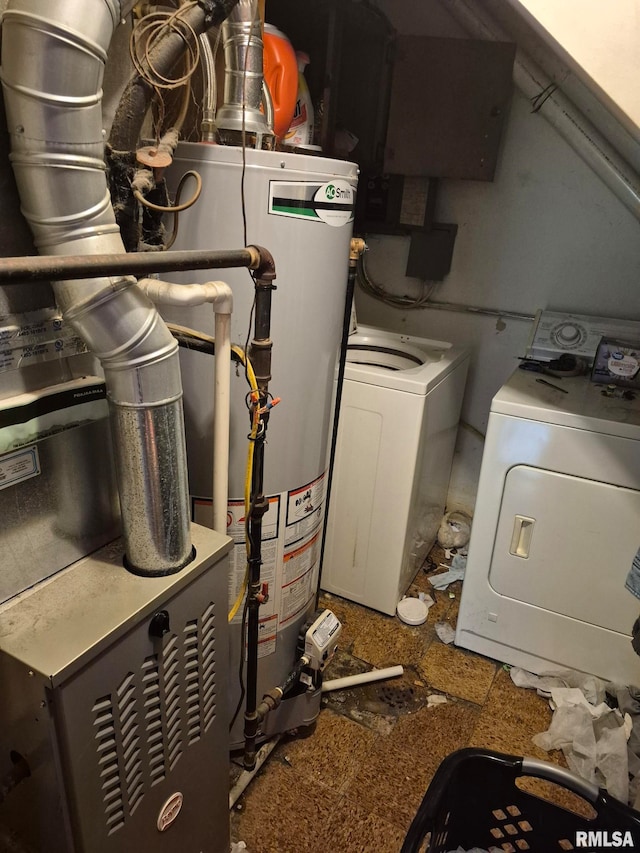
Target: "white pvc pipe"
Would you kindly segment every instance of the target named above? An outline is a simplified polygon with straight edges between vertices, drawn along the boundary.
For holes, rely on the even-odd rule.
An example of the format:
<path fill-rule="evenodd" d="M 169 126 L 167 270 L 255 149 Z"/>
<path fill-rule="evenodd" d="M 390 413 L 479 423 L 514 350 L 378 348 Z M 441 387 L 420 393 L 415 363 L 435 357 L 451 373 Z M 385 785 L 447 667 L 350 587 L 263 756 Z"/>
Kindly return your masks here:
<path fill-rule="evenodd" d="M 603 181 L 636 218 L 640 219 L 640 180 L 635 172 L 577 107 L 557 88 L 544 99 L 539 111 Z M 540 95 L 550 86 L 554 85 L 547 76 L 522 50 L 517 49 L 514 67 L 514 82 L 527 98 L 532 99 Z M 471 34 L 479 38 L 509 40 L 495 25 L 490 25 L 478 12 L 477 4 L 472 5 L 463 0 L 449 0 L 447 8 Z"/>
<path fill-rule="evenodd" d="M 215 360 L 213 430 L 213 529 L 225 535 L 227 531 L 228 491 L 228 484 L 230 433 L 230 387 L 231 365 L 231 313 L 215 313 Z"/>
<path fill-rule="evenodd" d="M 343 689 L 385 679 L 401 676 L 404 670 L 401 665 L 391 667 L 382 669 L 375 669 L 367 672 L 323 682 L 321 689 L 322 693 Z"/>
<path fill-rule="evenodd" d="M 193 307 L 208 303 L 212 304 L 216 312 L 232 314 L 233 304 L 232 291 L 227 283 L 220 281 L 213 281 L 200 284 L 179 284 L 155 279 L 143 278 L 138 281 L 138 286 L 154 303 L 184 307 Z"/>
<path fill-rule="evenodd" d="M 252 771 L 243 770 L 236 783 L 231 790 L 229 796 L 229 808 L 231 809 L 256 775 L 281 739 L 281 734 L 277 736 L 263 745 L 256 754 L 256 764 Z"/>
<path fill-rule="evenodd" d="M 179 284 L 153 279 L 141 279 L 137 284 L 152 301 L 163 304 L 186 306 L 195 306 L 207 303 L 212 304 L 215 312 L 215 347 L 213 437 L 213 529 L 225 535 L 227 530 L 228 485 L 230 434 L 231 333 L 231 316 L 233 305 L 233 297 L 229 285 L 219 281 L 200 284 Z"/>

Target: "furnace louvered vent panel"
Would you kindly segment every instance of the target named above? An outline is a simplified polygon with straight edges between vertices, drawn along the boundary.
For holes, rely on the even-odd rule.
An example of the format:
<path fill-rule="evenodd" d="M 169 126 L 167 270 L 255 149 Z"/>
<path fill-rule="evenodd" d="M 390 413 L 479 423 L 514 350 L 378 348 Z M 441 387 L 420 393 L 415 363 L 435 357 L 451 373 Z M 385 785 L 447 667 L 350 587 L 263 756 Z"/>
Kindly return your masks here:
<path fill-rule="evenodd" d="M 132 814 L 143 795 L 141 750 L 137 706 L 135 695 L 135 682 L 133 673 L 129 673 L 117 689 L 117 704 L 120 726 L 124 783 L 124 790 L 129 810 Z"/>
<path fill-rule="evenodd" d="M 97 700 L 93 706 L 95 735 L 97 745 L 98 765 L 107 826 L 110 833 L 121 827 L 124 823 L 124 806 L 121 785 L 115 723 L 114 709 L 110 695 Z"/>
<path fill-rule="evenodd" d="M 215 655 L 215 609 L 212 602 L 199 619 L 189 620 L 180 633 L 167 636 L 161 655 L 154 654 L 146 657 L 137 673 L 129 672 L 122 678 L 114 692 L 96 700 L 92 709 L 98 772 L 108 834 L 118 831 L 135 811 L 147 790 L 165 779 L 188 747 L 200 740 L 216 717 Z"/>
<path fill-rule="evenodd" d="M 184 644 L 185 666 L 187 725 L 187 734 L 189 746 L 199 740 L 202 732 L 201 711 L 202 684 L 198 637 L 198 626 L 197 621 L 191 621 L 184 628 Z"/>
<path fill-rule="evenodd" d="M 201 622 L 202 672 L 202 704 L 204 731 L 207 731 L 215 718 L 216 706 L 215 653 L 215 609 L 214 604 L 210 604 L 203 614 Z"/>
<path fill-rule="evenodd" d="M 178 637 L 174 634 L 166 644 L 163 651 L 163 676 L 165 707 L 164 707 L 166 722 L 169 769 L 173 769 L 182 754 L 183 746 L 183 736 L 181 710 L 181 694 L 182 680 L 180 676 L 185 674 L 180 669 Z"/>
<path fill-rule="evenodd" d="M 160 673 L 157 656 L 153 655 L 146 658 L 143 664 L 142 669 L 144 712 L 150 780 L 152 786 L 163 780 L 165 776 L 165 750 L 162 713 L 162 704 L 160 690 Z"/>

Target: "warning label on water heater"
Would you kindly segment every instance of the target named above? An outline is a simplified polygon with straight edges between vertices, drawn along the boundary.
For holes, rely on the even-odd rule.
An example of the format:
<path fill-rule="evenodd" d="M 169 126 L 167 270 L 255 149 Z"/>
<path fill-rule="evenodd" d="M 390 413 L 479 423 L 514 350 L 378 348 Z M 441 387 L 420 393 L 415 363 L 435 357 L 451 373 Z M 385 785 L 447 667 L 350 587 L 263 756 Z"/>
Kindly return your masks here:
<path fill-rule="evenodd" d="M 260 605 L 258 656 L 263 657 L 273 654 L 276 650 L 279 631 L 302 616 L 312 604 L 318 581 L 322 531 L 325 507 L 326 471 L 310 482 L 280 494 L 268 495 L 268 509 L 263 518 L 262 529 L 260 581 L 267 586 L 268 598 Z M 244 500 L 232 499 L 228 502 L 227 533 L 235 542 L 230 557 L 229 592 L 229 607 L 232 608 L 243 590 L 247 569 L 246 522 Z M 192 502 L 193 521 L 207 526 L 211 525 L 211 498 L 194 498 Z M 244 606 L 239 604 L 231 623 L 238 625 L 242 622 Z"/>
<path fill-rule="evenodd" d="M 356 190 L 349 182 L 342 179 L 337 179 L 326 183 L 300 181 L 296 182 L 270 181 L 269 188 L 269 214 L 321 222 L 337 228 L 353 221 L 356 195 Z"/>

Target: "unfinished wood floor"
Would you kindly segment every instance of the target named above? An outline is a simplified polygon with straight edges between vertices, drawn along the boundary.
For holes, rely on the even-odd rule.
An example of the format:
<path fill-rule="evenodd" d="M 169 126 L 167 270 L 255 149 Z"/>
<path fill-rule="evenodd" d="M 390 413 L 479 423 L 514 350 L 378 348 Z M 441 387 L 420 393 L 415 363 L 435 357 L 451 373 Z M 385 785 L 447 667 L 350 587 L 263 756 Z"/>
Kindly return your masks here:
<path fill-rule="evenodd" d="M 533 691 L 516 688 L 503 664 L 440 642 L 433 625 L 443 620 L 455 627 L 462 587 L 460 582 L 437 594 L 426 623 L 416 628 L 330 594 L 322 594 L 321 605 L 332 609 L 344 625 L 340 648 L 325 677 L 329 678 L 402 663 L 406 672 L 401 678 L 326 694 L 314 735 L 302 740 L 291 739 L 281 742 L 232 812 L 232 840 L 246 842 L 248 853 L 398 853 L 407 830 L 433 774 L 444 757 L 463 746 L 477 746 L 564 763 L 561 753 L 546 754 L 533 745 L 530 737 L 547 729 L 552 716 L 546 701 Z M 433 593 L 426 571 L 421 570 L 408 594 Z M 446 703 L 432 705 L 434 695 L 446 697 Z M 442 557 L 441 552 L 432 557 L 437 566 Z"/>

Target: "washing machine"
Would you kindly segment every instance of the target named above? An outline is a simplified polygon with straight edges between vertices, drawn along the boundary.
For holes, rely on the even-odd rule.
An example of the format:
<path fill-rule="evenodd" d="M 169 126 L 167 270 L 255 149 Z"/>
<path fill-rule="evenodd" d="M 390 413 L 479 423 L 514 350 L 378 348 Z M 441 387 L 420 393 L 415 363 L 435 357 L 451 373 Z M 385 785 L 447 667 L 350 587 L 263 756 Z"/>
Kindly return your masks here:
<path fill-rule="evenodd" d="M 350 600 L 391 615 L 433 545 L 445 506 L 469 358 L 468 350 L 443 342 L 390 332 L 361 325 L 349 339 L 341 404 L 321 581 L 322 588 Z"/>
<path fill-rule="evenodd" d="M 625 684 L 640 684 L 640 661 L 631 648 L 631 628 L 640 611 L 640 602 L 625 589 L 625 579 L 640 542 L 640 399 L 625 399 L 623 390 L 594 384 L 587 376 L 557 379 L 517 369 L 493 399 L 491 407 L 456 635 L 457 645 L 537 673 L 570 668 Z"/>

